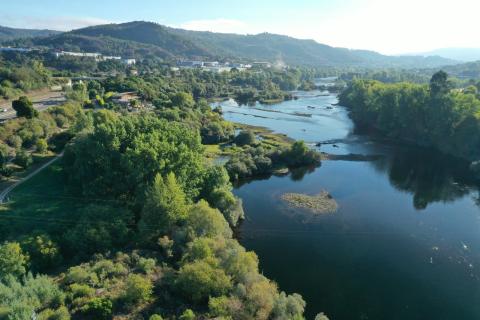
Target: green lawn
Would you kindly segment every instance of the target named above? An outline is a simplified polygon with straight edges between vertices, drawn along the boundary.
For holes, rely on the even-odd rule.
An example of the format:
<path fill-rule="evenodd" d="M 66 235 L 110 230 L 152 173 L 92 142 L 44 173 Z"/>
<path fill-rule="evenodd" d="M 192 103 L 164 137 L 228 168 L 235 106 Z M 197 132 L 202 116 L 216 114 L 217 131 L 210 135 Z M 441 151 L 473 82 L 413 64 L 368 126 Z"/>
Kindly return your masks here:
<path fill-rule="evenodd" d="M 63 234 L 65 230 L 71 227 L 78 217 L 78 210 L 93 201 L 89 199 L 87 200 L 66 191 L 62 170 L 61 162 L 56 162 L 39 173 L 13 190 L 8 196 L 9 200 L 7 204 L 0 206 L 0 241 L 9 238 L 13 239 L 36 230 L 43 230 L 53 234 Z"/>

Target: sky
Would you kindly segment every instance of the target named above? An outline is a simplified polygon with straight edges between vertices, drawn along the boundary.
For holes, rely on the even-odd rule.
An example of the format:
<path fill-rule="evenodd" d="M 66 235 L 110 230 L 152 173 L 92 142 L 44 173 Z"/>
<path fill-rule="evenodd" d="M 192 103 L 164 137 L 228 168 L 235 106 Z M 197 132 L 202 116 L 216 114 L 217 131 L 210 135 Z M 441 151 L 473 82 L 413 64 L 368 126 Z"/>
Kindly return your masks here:
<path fill-rule="evenodd" d="M 480 47 L 477 33 L 477 23 L 480 12 L 480 0 L 279 0 L 123 0 L 0 0 L 0 25 L 19 28 L 46 28 L 64 31 L 98 24 L 127 22 L 137 20 L 151 21 L 170 26 L 194 30 L 248 34 L 267 32 L 281 34 L 303 39 L 313 39 L 318 42 L 337 47 L 374 50 L 386 54 L 420 53 L 439 48 L 454 47 L 469 48 Z"/>

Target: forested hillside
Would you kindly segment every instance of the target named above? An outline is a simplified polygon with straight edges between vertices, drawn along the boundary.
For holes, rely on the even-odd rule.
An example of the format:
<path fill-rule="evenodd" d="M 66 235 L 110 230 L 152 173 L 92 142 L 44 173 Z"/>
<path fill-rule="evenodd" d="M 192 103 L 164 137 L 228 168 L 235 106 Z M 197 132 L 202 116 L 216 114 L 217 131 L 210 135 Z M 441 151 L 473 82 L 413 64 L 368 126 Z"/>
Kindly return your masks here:
<path fill-rule="evenodd" d="M 43 37 L 52 35 L 60 33 L 59 31 L 49 30 L 27 29 L 12 28 L 0 26 L 0 42 L 3 41 L 16 39 L 20 38 L 24 38 Z"/>
<path fill-rule="evenodd" d="M 130 55 L 136 57 L 144 57 L 150 55 L 156 55 L 163 58 L 216 59 L 255 61 L 266 61 L 291 65 L 324 66 L 362 66 L 373 67 L 377 66 L 404 67 L 433 67 L 456 63 L 452 60 L 439 57 L 394 57 L 382 55 L 371 51 L 337 48 L 318 43 L 312 40 L 301 40 L 286 36 L 265 33 L 254 35 L 245 35 L 190 31 L 172 28 L 149 22 L 138 21 L 119 24 L 112 24 L 90 27 L 76 30 L 51 37 L 20 41 L 14 42 L 17 44 L 43 46 L 61 50 L 71 50 L 96 51 L 108 54 Z"/>

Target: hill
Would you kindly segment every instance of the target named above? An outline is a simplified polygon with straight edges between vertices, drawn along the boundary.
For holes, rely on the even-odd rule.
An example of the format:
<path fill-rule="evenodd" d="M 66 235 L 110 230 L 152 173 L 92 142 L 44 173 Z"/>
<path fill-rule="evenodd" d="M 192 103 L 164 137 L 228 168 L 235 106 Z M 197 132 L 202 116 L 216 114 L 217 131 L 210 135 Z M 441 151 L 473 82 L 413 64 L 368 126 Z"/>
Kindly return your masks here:
<path fill-rule="evenodd" d="M 480 60 L 480 48 L 442 48 L 438 49 L 428 52 L 421 54 L 424 55 L 437 55 L 446 58 L 460 61 L 469 62 Z"/>
<path fill-rule="evenodd" d="M 264 61 L 284 63 L 290 65 L 325 66 L 403 67 L 436 67 L 455 63 L 455 61 L 439 57 L 427 57 L 419 56 L 397 57 L 387 56 L 371 51 L 346 49 L 333 47 L 310 40 L 303 40 L 281 35 L 265 33 L 254 35 L 245 35 L 192 31 L 172 28 L 149 22 L 136 21 L 127 23 L 102 25 L 85 28 L 44 38 L 36 38 L 32 40 L 32 44 L 63 50 L 95 51 L 108 54 L 128 55 L 138 57 L 152 55 L 167 59 L 213 59 L 226 60 L 230 59 L 250 61 Z"/>
<path fill-rule="evenodd" d="M 43 29 L 45 30 L 31 29 L 24 29 L 12 28 L 0 26 L 0 42 L 5 41 L 22 38 L 26 38 L 41 37 L 49 36 L 61 33 L 58 31 L 51 30 Z"/>

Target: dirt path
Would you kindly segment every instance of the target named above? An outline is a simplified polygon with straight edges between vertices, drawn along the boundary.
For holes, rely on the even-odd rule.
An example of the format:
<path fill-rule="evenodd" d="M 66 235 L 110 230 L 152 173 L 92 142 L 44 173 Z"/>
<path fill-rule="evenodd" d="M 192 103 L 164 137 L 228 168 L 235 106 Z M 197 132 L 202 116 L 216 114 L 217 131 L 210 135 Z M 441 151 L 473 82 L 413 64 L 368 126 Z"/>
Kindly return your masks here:
<path fill-rule="evenodd" d="M 5 189 L 0 193 L 0 204 L 4 203 L 6 201 L 4 201 L 8 194 L 15 188 L 24 182 L 28 180 L 50 165 L 61 157 L 63 156 L 63 152 L 62 152 L 38 168 L 37 169 L 26 176 L 17 181 L 16 182 Z"/>

